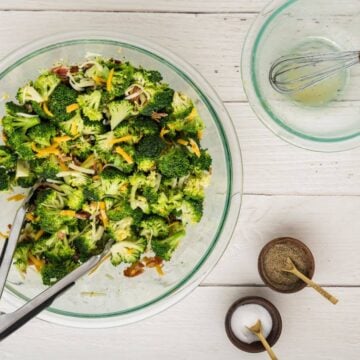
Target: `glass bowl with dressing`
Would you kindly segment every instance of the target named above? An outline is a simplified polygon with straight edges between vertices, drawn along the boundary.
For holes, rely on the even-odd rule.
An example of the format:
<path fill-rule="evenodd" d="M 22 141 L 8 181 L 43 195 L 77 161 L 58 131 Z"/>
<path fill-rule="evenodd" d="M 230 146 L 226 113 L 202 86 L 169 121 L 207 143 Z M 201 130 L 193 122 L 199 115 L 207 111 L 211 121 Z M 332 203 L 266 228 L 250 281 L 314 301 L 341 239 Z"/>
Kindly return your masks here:
<path fill-rule="evenodd" d="M 360 49 L 360 39 L 357 34 L 360 21 L 359 2 L 355 0 L 340 2 L 321 0 L 316 1 L 306 0 L 277 0 L 272 2 L 262 11 L 250 30 L 243 48 L 242 63 L 242 74 L 244 86 L 251 106 L 261 121 L 277 135 L 290 143 L 309 150 L 330 152 L 346 150 L 360 146 L 360 66 L 356 65 L 350 69 L 341 71 L 335 76 L 303 91 L 289 95 L 278 94 L 272 87 L 269 80 L 270 66 L 280 57 L 286 55 L 313 53 L 318 54 Z M 296 69 L 289 76 L 307 75 L 301 73 L 302 69 Z"/>

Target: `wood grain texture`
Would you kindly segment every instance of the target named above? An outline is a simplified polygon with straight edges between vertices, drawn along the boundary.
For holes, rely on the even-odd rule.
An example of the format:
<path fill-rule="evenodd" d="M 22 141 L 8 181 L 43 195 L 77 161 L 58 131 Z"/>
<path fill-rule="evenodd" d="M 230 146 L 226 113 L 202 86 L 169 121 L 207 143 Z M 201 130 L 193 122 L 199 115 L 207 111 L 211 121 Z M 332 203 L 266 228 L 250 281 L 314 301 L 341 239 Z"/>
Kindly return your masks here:
<path fill-rule="evenodd" d="M 56 10 L 70 10 L 81 11 L 85 10 L 100 11 L 133 11 L 144 12 L 148 11 L 155 12 L 194 12 L 198 13 L 217 12 L 251 12 L 258 11 L 263 8 L 268 1 L 264 0 L 238 1 L 240 0 L 224 0 L 220 1 L 216 0 L 153 0 L 149 1 L 137 0 L 104 0 L 100 1 L 94 0 L 87 0 L 79 2 L 75 2 L 70 0 L 55 1 L 37 0 L 1 0 L 0 9 L 39 10 L 49 9 Z"/>
<path fill-rule="evenodd" d="M 220 288 L 199 288 L 183 301 L 162 313 L 141 323 L 118 328 L 93 330 L 65 328 L 35 320 L 25 326 L 2 343 L 0 349 L 0 359 L 5 360 L 23 360 L 46 359 L 58 360 L 69 359 L 73 360 L 116 359 L 136 360 L 140 359 L 175 360 L 205 359 L 210 360 L 266 359 L 266 354 L 250 355 L 239 351 L 227 339 L 224 329 L 224 320 L 227 310 L 234 301 L 243 296 L 254 295 L 264 296 L 277 306 L 283 318 L 283 334 L 274 348 L 279 359 L 304 360 L 314 359 L 325 360 L 358 360 L 360 330 L 359 324 L 360 310 L 358 303 L 360 288 L 333 288 L 329 289 L 341 299 L 338 305 L 333 306 L 310 289 L 306 289 L 295 295 L 281 295 L 266 289 L 218 287 Z"/>
<path fill-rule="evenodd" d="M 178 54 L 194 66 L 212 85 L 224 101 L 246 100 L 241 83 L 240 72 L 240 59 L 242 45 L 247 31 L 255 16 L 254 14 L 231 14 L 227 15 L 211 14 L 203 14 L 199 15 L 189 14 L 104 13 L 74 12 L 24 12 L 11 11 L 7 12 L 0 12 L 0 58 L 12 50 L 37 38 L 44 36 L 44 28 L 48 34 L 88 29 L 119 32 L 127 33 L 131 28 L 131 34 L 156 42 Z M 14 37 L 14 27 L 18 28 Z"/>
<path fill-rule="evenodd" d="M 360 286 L 360 257 L 357 251 L 353 251 L 358 247 L 357 238 L 360 231 L 360 225 L 358 218 L 360 203 L 360 197 L 292 196 L 244 196 L 239 222 L 227 250 L 213 271 L 205 280 L 204 285 L 228 284 L 245 285 L 263 285 L 257 270 L 257 258 L 263 246 L 269 241 L 278 237 L 289 236 L 297 238 L 305 242 L 313 252 L 316 262 L 314 280 L 326 285 L 339 285 Z"/>

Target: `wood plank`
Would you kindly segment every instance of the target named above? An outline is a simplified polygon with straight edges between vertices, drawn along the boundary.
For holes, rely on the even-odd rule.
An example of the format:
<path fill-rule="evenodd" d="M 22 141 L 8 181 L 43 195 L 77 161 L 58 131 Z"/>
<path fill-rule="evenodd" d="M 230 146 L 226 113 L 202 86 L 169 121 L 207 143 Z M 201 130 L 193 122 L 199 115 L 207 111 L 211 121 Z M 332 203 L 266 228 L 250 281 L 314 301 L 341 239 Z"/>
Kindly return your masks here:
<path fill-rule="evenodd" d="M 242 151 L 245 172 L 244 177 L 244 193 L 265 194 L 304 194 L 309 195 L 314 194 L 329 195 L 360 195 L 360 149 L 337 153 L 323 153 L 307 151 L 295 147 L 278 138 L 257 119 L 248 104 L 227 104 L 226 106 L 231 116 L 236 129 Z"/>
<path fill-rule="evenodd" d="M 116 328 L 91 330 L 59 327 L 39 320 L 34 320 L 1 343 L 0 358 L 6 360 L 32 360 L 36 358 L 57 360 L 70 359 L 111 359 L 120 358 L 128 360 L 149 359 L 166 360 L 170 358 L 175 360 L 196 359 L 218 360 L 220 358 L 229 360 L 246 359 L 254 359 L 254 355 L 243 353 L 236 349 L 227 339 L 224 329 L 224 318 L 227 310 L 234 301 L 243 296 L 254 295 L 264 296 L 274 303 L 282 314 L 283 322 L 283 333 L 274 349 L 280 359 L 302 360 L 315 359 L 337 360 L 358 358 L 360 331 L 358 324 L 360 313 L 358 303 L 360 288 L 330 288 L 340 299 L 340 303 L 335 307 L 309 289 L 303 291 L 295 295 L 281 295 L 266 289 L 250 288 L 198 288 L 187 298 L 172 308 L 152 318 L 137 324 Z M 256 357 L 266 359 L 264 353 Z"/>
<path fill-rule="evenodd" d="M 0 12 L 0 57 L 4 56 L 9 52 L 44 35 L 44 28 L 48 34 L 64 31 L 73 31 L 87 29 L 128 33 L 131 28 L 131 34 L 156 42 L 180 55 L 197 69 L 214 87 L 222 99 L 228 101 L 245 100 L 240 77 L 240 60 L 242 44 L 246 33 L 255 15 L 251 14 L 231 14 L 227 15 L 209 14 L 202 15 L 186 14 L 165 14 L 107 13 L 69 12 L 65 14 L 61 12 L 34 12 L 30 14 L 26 12 Z M 14 36 L 14 25 L 16 29 L 16 36 Z"/>
<path fill-rule="evenodd" d="M 263 285 L 257 270 L 257 258 L 263 246 L 269 241 L 278 237 L 288 236 L 297 238 L 305 242 L 313 252 L 316 262 L 315 280 L 325 285 L 341 285 L 360 286 L 360 264 L 359 259 L 360 245 L 357 240 L 360 229 L 358 218 L 360 206 L 360 197 L 292 196 L 244 196 L 239 221 L 231 241 L 225 253 L 213 271 L 204 281 L 204 285 L 226 284 L 255 285 Z"/>
<path fill-rule="evenodd" d="M 141 0 L 104 0 L 100 2 L 95 0 L 88 0 L 85 2 L 76 2 L 69 0 L 56 1 L 36 0 L 1 0 L 0 9 L 38 10 L 72 10 L 113 11 L 137 11 L 144 12 L 148 11 L 155 12 L 194 12 L 198 13 L 211 12 L 252 12 L 261 10 L 268 1 L 264 0 L 241 1 L 237 0 L 224 0 L 220 1 L 214 0 L 199 0 L 195 1 L 189 0 L 154 0 L 145 2 Z"/>

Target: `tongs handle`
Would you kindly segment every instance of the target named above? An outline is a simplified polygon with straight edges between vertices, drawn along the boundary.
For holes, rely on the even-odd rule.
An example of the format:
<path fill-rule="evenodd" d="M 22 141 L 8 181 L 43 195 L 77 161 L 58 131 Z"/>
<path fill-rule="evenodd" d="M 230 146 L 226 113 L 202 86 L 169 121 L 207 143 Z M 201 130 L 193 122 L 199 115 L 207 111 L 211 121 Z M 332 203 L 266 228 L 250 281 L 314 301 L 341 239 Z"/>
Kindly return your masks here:
<path fill-rule="evenodd" d="M 89 260 L 63 278 L 52 286 L 48 288 L 24 305 L 12 313 L 0 315 L 0 341 L 1 341 L 22 326 L 39 313 L 46 308 L 51 305 L 55 298 L 75 284 L 75 281 L 88 272 L 99 263 L 104 256 L 104 253 L 103 253 L 89 259 Z"/>

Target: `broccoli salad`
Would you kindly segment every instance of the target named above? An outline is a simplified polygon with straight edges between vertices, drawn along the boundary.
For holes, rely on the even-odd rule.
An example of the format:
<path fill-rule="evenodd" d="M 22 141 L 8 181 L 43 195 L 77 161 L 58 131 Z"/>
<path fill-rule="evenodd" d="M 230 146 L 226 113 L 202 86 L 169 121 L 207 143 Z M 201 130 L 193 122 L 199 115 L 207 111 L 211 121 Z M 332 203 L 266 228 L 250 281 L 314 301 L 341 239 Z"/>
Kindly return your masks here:
<path fill-rule="evenodd" d="M 142 273 L 145 267 L 156 267 L 161 274 L 163 261 L 169 261 L 183 236 L 187 225 L 200 222 L 203 212 L 204 190 L 209 183 L 211 172 L 211 155 L 199 144 L 205 127 L 192 100 L 184 93 L 175 91 L 163 82 L 160 72 L 133 66 L 128 62 L 96 56 L 86 57 L 85 63 L 71 66 L 61 62 L 26 84 L 17 91 L 16 102 L 7 102 L 5 106 L 6 113 L 2 120 L 3 138 L 5 145 L 0 145 L 0 190 L 7 191 L 16 186 L 28 188 L 41 181 L 30 205 L 14 257 L 14 263 L 21 272 L 26 272 L 28 266 L 34 266 L 41 275 L 44 285 L 51 285 L 94 255 L 100 253 L 110 237 L 114 241 L 108 257 L 113 265 L 125 264 L 124 274 L 131 277 Z"/>

